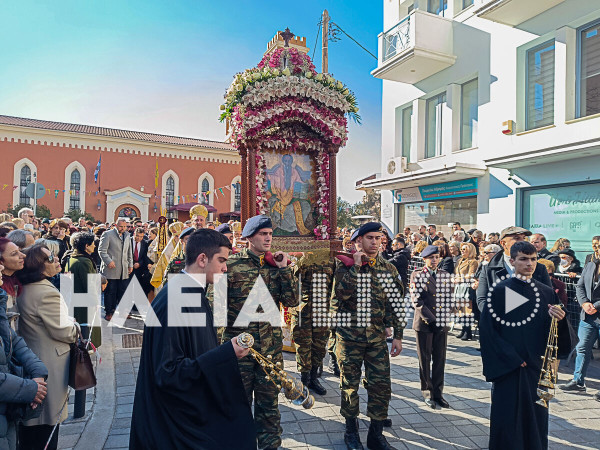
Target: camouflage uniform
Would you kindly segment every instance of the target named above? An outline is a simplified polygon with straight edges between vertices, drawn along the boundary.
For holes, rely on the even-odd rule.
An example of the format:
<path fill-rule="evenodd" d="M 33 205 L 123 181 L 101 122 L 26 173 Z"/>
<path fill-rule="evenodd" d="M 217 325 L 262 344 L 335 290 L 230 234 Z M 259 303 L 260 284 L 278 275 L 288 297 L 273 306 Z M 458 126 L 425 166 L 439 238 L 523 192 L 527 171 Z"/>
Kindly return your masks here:
<path fill-rule="evenodd" d="M 329 335 L 329 328 L 326 324 L 329 313 L 329 301 L 333 277 L 334 263 L 317 267 L 313 266 L 306 269 L 295 268 L 295 276 L 301 280 L 301 305 L 292 312 L 292 330 L 296 351 L 297 368 L 300 373 L 310 372 L 312 368 L 321 366 L 326 353 L 326 348 Z M 319 322 L 319 326 L 315 326 L 313 319 L 313 312 L 315 308 L 315 301 L 318 302 Z"/>
<path fill-rule="evenodd" d="M 228 325 L 223 334 L 223 340 L 227 341 L 243 332 L 251 333 L 255 340 L 253 348 L 265 356 L 271 355 L 274 362 L 283 362 L 282 351 L 282 328 L 274 328 L 268 323 L 251 323 L 248 328 L 232 327 L 258 277 L 262 277 L 275 302 L 280 305 L 292 307 L 298 305 L 296 283 L 290 267 L 278 268 L 261 262 L 261 258 L 247 249 L 243 249 L 240 253 L 230 256 L 227 263 L 228 296 L 227 321 Z M 278 399 L 279 389 L 270 381 L 265 378 L 265 374 L 260 365 L 249 355 L 238 361 L 243 383 L 250 403 L 254 394 L 254 416 L 259 448 L 276 447 L 281 445 L 281 437 L 280 415 L 278 407 Z"/>
<path fill-rule="evenodd" d="M 348 419 L 353 419 L 359 416 L 359 399 L 358 392 L 363 362 L 365 367 L 364 385 L 368 393 L 367 416 L 376 421 L 386 420 L 391 393 L 390 366 L 385 327 L 394 327 L 394 339 L 402 339 L 404 323 L 394 309 L 400 309 L 403 302 L 404 287 L 394 266 L 379 255 L 370 262 L 359 267 L 355 265 L 349 267 L 337 261 L 334 282 L 334 296 L 331 303 L 332 315 L 337 314 L 336 343 L 336 352 L 341 373 L 341 415 Z M 351 322 L 344 322 L 344 318 L 339 316 L 351 317 Z M 370 305 L 367 299 L 370 288 Z M 366 292 L 358 298 L 360 291 Z M 370 317 L 370 323 L 364 321 Z"/>

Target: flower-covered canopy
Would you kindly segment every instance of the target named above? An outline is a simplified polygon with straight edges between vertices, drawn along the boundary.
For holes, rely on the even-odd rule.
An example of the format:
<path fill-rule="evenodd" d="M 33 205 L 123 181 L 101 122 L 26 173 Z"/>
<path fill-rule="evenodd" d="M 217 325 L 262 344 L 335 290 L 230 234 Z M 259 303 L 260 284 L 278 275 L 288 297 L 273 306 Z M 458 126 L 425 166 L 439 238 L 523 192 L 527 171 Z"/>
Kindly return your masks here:
<path fill-rule="evenodd" d="M 353 93 L 341 82 L 328 75 L 318 74 L 309 56 L 294 48 L 284 47 L 264 56 L 256 68 L 249 69 L 236 75 L 225 96 L 226 101 L 221 107 L 222 113 L 221 120 L 230 119 L 230 142 L 237 147 L 248 147 L 252 141 L 259 143 L 260 147 L 295 151 L 300 150 L 316 152 L 344 146 L 347 140 L 347 117 L 360 121 L 356 99 Z"/>

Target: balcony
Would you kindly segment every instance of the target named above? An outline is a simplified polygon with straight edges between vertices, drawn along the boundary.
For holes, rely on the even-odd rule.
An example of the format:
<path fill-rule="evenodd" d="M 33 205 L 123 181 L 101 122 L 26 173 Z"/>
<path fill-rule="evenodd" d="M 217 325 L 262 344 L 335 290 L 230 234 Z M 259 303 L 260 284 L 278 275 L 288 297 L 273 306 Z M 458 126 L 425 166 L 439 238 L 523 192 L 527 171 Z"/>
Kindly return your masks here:
<path fill-rule="evenodd" d="M 511 26 L 516 26 L 546 11 L 565 1 L 563 0 L 529 0 L 525 1 L 521 0 L 475 0 L 475 9 L 474 14 L 485 19 Z"/>
<path fill-rule="evenodd" d="M 453 65 L 457 59 L 453 52 L 453 24 L 451 20 L 419 10 L 415 10 L 399 23 L 386 32 L 379 34 L 379 48 L 378 67 L 372 71 L 372 75 L 377 78 L 405 83 L 414 84 Z"/>

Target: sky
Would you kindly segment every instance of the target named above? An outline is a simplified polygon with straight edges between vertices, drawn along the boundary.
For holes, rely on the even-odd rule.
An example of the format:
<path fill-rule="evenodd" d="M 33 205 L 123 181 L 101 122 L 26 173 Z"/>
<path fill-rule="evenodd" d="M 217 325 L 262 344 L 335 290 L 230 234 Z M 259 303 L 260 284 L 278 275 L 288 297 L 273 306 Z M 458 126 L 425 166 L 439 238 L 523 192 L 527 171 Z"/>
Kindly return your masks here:
<path fill-rule="evenodd" d="M 236 73 L 257 65 L 273 35 L 287 27 L 298 36 L 306 36 L 312 58 L 317 32 L 317 24 L 324 8 L 328 10 L 331 20 L 373 53 L 377 54 L 377 37 L 383 26 L 383 2 L 379 0 L 282 1 L 142 0 L 20 0 L 3 2 L 3 23 L 0 32 L 2 63 L 0 67 L 0 114 L 21 117 L 100 126 L 222 141 L 225 137 L 225 126 L 218 121 L 223 95 Z M 350 122 L 348 143 L 338 154 L 338 194 L 354 203 L 362 198 L 362 192 L 354 189 L 355 181 L 380 171 L 381 116 L 381 81 L 369 75 L 378 62 L 343 34 L 340 40 L 329 44 L 329 72 L 347 84 L 356 94 L 362 118 L 361 126 Z M 314 59 L 317 70 L 321 71 L 320 37 Z"/>

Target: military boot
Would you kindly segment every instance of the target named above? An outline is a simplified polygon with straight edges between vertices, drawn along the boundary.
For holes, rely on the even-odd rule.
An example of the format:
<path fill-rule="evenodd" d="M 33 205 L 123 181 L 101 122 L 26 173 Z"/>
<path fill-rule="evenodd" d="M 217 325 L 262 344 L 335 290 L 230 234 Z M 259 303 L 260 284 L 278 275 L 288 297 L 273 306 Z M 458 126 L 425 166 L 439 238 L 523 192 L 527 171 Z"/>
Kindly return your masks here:
<path fill-rule="evenodd" d="M 348 450 L 365 450 L 360 440 L 358 429 L 358 418 L 346 418 L 346 428 L 344 436 L 344 441 L 346 444 Z"/>
<path fill-rule="evenodd" d="M 319 395 L 325 395 L 327 392 L 325 388 L 321 385 L 318 379 L 318 368 L 314 366 L 311 370 L 310 375 L 310 380 L 307 386 L 311 392 L 313 392 Z"/>
<path fill-rule="evenodd" d="M 322 377 L 323 369 L 323 364 L 320 364 L 318 368 L 317 374 L 318 378 L 321 378 Z"/>
<path fill-rule="evenodd" d="M 386 439 L 382 434 L 384 421 L 378 421 L 372 419 L 370 425 L 367 437 L 367 445 L 368 449 L 373 450 L 392 450 L 392 448 L 389 444 Z"/>
<path fill-rule="evenodd" d="M 310 382 L 310 372 L 301 372 L 301 381 L 303 385 L 308 387 L 308 385 Z"/>
<path fill-rule="evenodd" d="M 330 354 L 330 359 L 328 365 L 328 367 L 332 372 L 335 376 L 340 376 L 340 372 L 339 368 L 335 354 L 331 353 Z"/>

